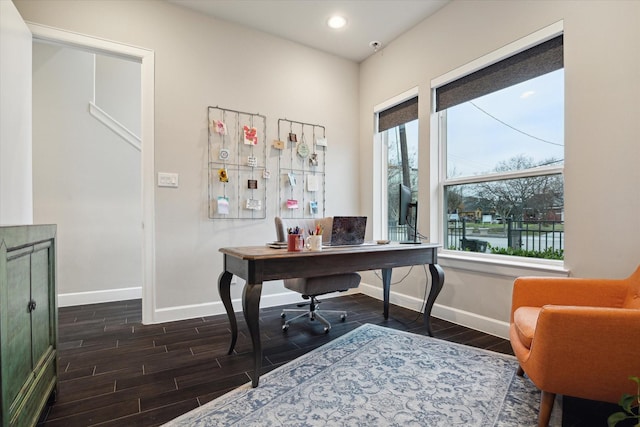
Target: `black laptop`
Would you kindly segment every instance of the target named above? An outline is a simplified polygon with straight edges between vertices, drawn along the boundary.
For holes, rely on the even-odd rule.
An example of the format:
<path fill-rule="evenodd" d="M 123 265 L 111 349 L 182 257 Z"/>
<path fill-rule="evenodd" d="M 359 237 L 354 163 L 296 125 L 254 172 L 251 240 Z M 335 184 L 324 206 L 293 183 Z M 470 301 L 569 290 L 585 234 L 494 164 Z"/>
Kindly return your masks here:
<path fill-rule="evenodd" d="M 364 242 L 367 218 L 366 216 L 334 216 L 332 226 L 331 239 L 328 245 L 333 247 L 338 246 L 355 246 L 362 245 Z"/>

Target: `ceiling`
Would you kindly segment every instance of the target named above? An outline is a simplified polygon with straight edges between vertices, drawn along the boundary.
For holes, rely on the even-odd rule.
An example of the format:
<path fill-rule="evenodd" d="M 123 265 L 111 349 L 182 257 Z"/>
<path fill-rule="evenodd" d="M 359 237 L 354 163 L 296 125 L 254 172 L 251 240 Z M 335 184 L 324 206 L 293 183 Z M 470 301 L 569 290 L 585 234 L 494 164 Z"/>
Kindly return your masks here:
<path fill-rule="evenodd" d="M 216 18 L 252 28 L 315 48 L 359 63 L 376 51 L 370 42 L 378 42 L 382 48 L 396 38 L 444 6 L 450 0 L 346 0 L 342 1 L 322 0 L 166 0 L 172 3 Z M 327 19 L 335 14 L 342 14 L 347 20 L 347 25 L 339 30 L 332 30 L 327 25 Z"/>

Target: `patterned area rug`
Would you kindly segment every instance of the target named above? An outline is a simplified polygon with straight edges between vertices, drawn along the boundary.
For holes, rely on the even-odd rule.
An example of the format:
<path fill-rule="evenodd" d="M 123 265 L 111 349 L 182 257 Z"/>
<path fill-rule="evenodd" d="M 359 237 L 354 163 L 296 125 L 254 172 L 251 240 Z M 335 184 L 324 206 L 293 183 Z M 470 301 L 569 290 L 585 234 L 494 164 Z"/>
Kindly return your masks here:
<path fill-rule="evenodd" d="M 366 324 L 262 376 L 258 387 L 254 389 L 249 383 L 172 421 L 164 426 L 345 426 L 536 426 L 540 393 L 529 380 L 516 375 L 517 362 L 514 357 L 378 326 Z M 551 425 L 561 426 L 560 404 L 555 404 Z"/>

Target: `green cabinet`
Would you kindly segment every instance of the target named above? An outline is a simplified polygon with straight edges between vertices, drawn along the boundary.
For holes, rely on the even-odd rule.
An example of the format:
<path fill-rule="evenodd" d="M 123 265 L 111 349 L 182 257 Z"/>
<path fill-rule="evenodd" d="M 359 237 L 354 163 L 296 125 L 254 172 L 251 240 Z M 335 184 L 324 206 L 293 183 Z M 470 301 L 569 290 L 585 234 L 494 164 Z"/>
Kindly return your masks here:
<path fill-rule="evenodd" d="M 0 393 L 2 401 L 0 416 L 1 426 L 32 426 L 36 424 L 40 414 L 51 396 L 55 397 L 57 375 L 56 370 L 57 323 L 55 241 L 56 225 L 24 226 L 0 227 Z"/>

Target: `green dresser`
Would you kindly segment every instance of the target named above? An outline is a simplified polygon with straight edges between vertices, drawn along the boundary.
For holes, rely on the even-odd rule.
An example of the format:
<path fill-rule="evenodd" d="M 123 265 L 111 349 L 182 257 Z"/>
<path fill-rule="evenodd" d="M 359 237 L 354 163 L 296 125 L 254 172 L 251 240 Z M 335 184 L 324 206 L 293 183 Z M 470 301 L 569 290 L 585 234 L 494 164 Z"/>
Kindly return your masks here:
<path fill-rule="evenodd" d="M 56 225 L 51 225 L 0 227 L 0 393 L 2 401 L 0 416 L 2 426 L 31 426 L 35 425 L 49 398 L 55 398 L 57 375 L 57 350 L 56 258 Z"/>

